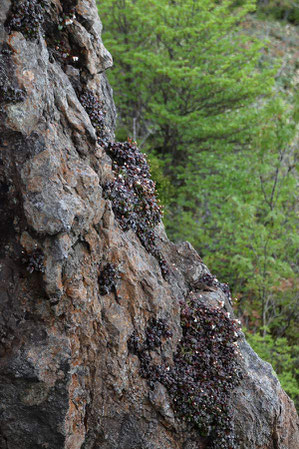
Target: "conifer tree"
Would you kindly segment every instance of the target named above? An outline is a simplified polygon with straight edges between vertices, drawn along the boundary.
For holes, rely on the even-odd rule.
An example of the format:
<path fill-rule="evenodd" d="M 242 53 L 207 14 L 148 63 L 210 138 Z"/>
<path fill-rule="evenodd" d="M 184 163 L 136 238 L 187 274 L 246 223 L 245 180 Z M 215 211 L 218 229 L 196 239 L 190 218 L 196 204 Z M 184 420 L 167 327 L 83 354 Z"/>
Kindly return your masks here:
<path fill-rule="evenodd" d="M 165 222 L 169 236 L 175 240 L 187 239 L 193 244 L 216 275 L 230 284 L 234 295 L 239 298 L 237 310 L 250 332 L 260 332 L 265 343 L 286 337 L 292 349 L 297 337 L 296 324 L 298 306 L 295 301 L 298 284 L 298 224 L 296 196 L 298 161 L 296 134 L 298 130 L 298 99 L 291 100 L 280 93 L 278 99 L 274 87 L 274 75 L 278 70 L 271 60 L 266 67 L 266 44 L 242 33 L 241 21 L 256 8 L 256 0 L 100 0 L 99 10 L 104 26 L 104 42 L 114 56 L 114 67 L 110 73 L 110 81 L 114 89 L 119 115 L 118 137 L 123 140 L 129 136 L 148 152 L 159 187 L 163 188 L 162 197 L 167 207 Z M 287 371 L 293 376 L 295 371 L 293 366 Z M 291 377 L 290 386 L 296 381 Z"/>
<path fill-rule="evenodd" d="M 147 137 L 161 156 L 170 158 L 170 163 L 186 162 L 189 152 L 194 153 L 194 145 L 199 150 L 213 146 L 229 146 L 246 141 L 250 126 L 254 126 L 257 118 L 250 106 L 259 95 L 269 95 L 273 81 L 269 73 L 259 71 L 261 43 L 240 33 L 238 24 L 246 14 L 254 9 L 255 1 L 247 0 L 239 7 L 233 7 L 235 1 L 199 0 L 101 0 L 98 7 L 104 24 L 104 36 L 106 45 L 114 56 L 114 66 L 110 75 L 111 84 L 113 85 L 120 118 L 120 127 L 124 128 L 124 133 L 136 138 L 141 145 Z"/>

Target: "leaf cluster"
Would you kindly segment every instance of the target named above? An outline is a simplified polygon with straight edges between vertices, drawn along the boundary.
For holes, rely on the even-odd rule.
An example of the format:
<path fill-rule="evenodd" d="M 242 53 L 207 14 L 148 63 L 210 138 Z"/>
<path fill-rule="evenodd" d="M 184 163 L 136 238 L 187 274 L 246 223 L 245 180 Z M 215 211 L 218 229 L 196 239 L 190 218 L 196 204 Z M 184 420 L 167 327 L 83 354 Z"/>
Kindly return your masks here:
<path fill-rule="evenodd" d="M 112 201 L 112 207 L 116 217 L 123 230 L 131 229 L 135 232 L 146 249 L 157 258 L 161 268 L 162 273 L 166 278 L 168 275 L 168 267 L 158 247 L 158 239 L 154 229 L 158 225 L 161 220 L 162 214 L 162 210 L 156 195 L 155 183 L 151 178 L 148 164 L 145 155 L 138 150 L 137 145 L 129 141 L 124 143 L 108 143 L 106 146 L 106 151 L 113 161 L 112 168 L 115 174 L 114 180 L 106 184 L 104 189 L 107 197 Z"/>
<path fill-rule="evenodd" d="M 18 31 L 24 34 L 25 37 L 32 40 L 38 37 L 40 27 L 44 21 L 44 0 L 13 0 L 12 4 L 5 26 L 9 34 L 13 31 Z"/>
<path fill-rule="evenodd" d="M 151 351 L 158 350 L 166 340 L 172 336 L 165 320 L 152 320 L 149 324 L 146 331 L 146 337 L 143 342 L 134 332 L 128 343 L 129 350 L 138 356 L 141 364 L 140 374 L 149 381 L 150 385 L 154 388 L 155 382 L 161 382 L 167 389 L 178 417 L 197 429 L 201 435 L 207 439 L 209 449 L 232 449 L 237 447 L 233 432 L 231 411 L 229 404 L 230 392 L 238 385 L 242 378 L 242 372 L 237 347 L 237 341 L 239 337 L 239 327 L 236 321 L 230 319 L 227 313 L 221 309 L 207 306 L 202 304 L 196 294 L 190 293 L 187 299 L 181 303 L 181 318 L 182 336 L 175 355 L 173 365 L 169 366 L 164 363 L 157 365 L 152 357 Z"/>

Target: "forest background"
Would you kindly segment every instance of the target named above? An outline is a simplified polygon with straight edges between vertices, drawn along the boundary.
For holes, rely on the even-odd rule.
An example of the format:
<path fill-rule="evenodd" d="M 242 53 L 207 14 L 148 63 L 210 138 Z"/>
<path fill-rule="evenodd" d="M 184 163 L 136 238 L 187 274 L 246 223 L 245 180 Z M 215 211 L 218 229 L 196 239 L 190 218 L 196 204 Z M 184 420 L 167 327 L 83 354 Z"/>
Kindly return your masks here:
<path fill-rule="evenodd" d="M 98 0 L 99 13 L 104 25 L 103 39 L 114 59 L 114 68 L 107 73 L 114 91 L 118 114 L 117 140 L 133 139 L 148 156 L 160 199 L 165 208 L 164 221 L 169 237 L 176 241 L 189 240 L 215 275 L 230 286 L 234 300 L 234 309 L 243 326 L 249 342 L 260 356 L 271 363 L 286 391 L 299 407 L 298 255 L 299 251 L 298 214 L 299 148 L 298 126 L 299 116 L 299 2 L 294 0 L 138 0 Z"/>

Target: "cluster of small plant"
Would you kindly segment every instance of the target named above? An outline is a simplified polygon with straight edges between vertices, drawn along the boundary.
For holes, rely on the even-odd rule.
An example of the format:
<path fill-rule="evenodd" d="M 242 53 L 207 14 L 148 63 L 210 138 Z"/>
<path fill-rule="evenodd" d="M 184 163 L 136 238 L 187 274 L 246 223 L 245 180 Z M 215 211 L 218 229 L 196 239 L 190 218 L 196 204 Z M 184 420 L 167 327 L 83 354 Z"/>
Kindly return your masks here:
<path fill-rule="evenodd" d="M 80 55 L 79 47 L 76 47 L 69 34 L 68 25 L 72 24 L 76 17 L 74 9 L 69 14 L 65 14 L 61 15 L 57 18 L 57 22 L 51 22 L 52 28 L 45 27 L 45 36 L 49 50 L 50 54 L 50 60 L 52 63 L 54 59 L 58 61 L 62 66 L 67 65 L 73 65 L 78 69 L 82 61 L 82 51 Z"/>
<path fill-rule="evenodd" d="M 46 30 L 46 36 L 47 44 L 51 54 L 51 59 L 54 58 L 59 61 L 62 65 L 66 64 L 75 65 L 75 67 L 79 67 L 80 62 L 81 64 L 80 52 L 79 48 L 76 48 L 73 41 L 70 38 L 68 31 L 69 26 L 73 24 L 73 23 L 76 18 L 76 7 L 69 7 L 64 4 L 63 7 L 65 12 L 64 12 L 57 17 L 56 23 L 52 23 L 52 28 Z"/>
<path fill-rule="evenodd" d="M 128 341 L 128 348 L 130 352 L 138 356 L 140 363 L 140 375 L 148 380 L 151 386 L 153 386 L 155 381 L 160 380 L 163 370 L 159 367 L 152 363 L 150 351 L 161 347 L 163 342 L 164 341 L 172 336 L 172 334 L 165 319 L 158 319 L 153 318 L 148 323 L 145 333 L 145 338 L 142 342 L 141 340 L 134 331 Z"/>
<path fill-rule="evenodd" d="M 105 116 L 106 112 L 104 109 L 103 103 L 95 96 L 91 90 L 85 89 L 79 97 L 81 103 L 84 108 L 89 116 L 90 120 L 96 131 L 97 135 L 99 139 L 103 139 L 104 137 Z"/>
<path fill-rule="evenodd" d="M 151 324 L 146 333 L 146 339 L 142 344 L 134 333 L 129 342 L 129 350 L 138 355 L 140 362 L 140 374 L 149 381 L 151 387 L 157 380 L 165 386 L 172 400 L 177 416 L 196 428 L 202 437 L 206 437 L 209 449 L 235 449 L 236 445 L 232 425 L 231 411 L 229 405 L 229 398 L 231 391 L 241 382 L 242 374 L 238 357 L 237 341 L 239 337 L 239 328 L 236 320 L 231 320 L 224 310 L 205 305 L 200 302 L 195 294 L 190 294 L 186 302 L 181 302 L 181 317 L 182 337 L 172 366 L 158 365 L 153 362 L 149 351 L 161 346 L 161 327 Z M 166 331 L 163 323 L 162 334 L 166 339 L 172 335 Z"/>
<path fill-rule="evenodd" d="M 144 156 L 133 143 L 128 141 L 124 143 L 110 143 L 106 150 L 113 162 L 112 167 L 116 174 L 116 178 L 114 182 L 107 186 L 107 191 L 115 206 L 115 213 L 123 230 L 133 229 L 142 238 L 143 236 L 146 244 L 147 242 L 149 251 L 154 245 L 154 234 L 151 232 L 152 228 L 158 224 L 161 218 L 161 209 L 155 197 L 155 184 L 150 178 L 149 167 Z"/>
<path fill-rule="evenodd" d="M 59 21 L 58 30 L 60 31 L 64 29 L 68 26 L 72 24 L 76 18 L 76 10 L 73 6 L 68 12 L 61 15 L 58 20 Z"/>
<path fill-rule="evenodd" d="M 62 63 L 65 62 L 71 62 L 70 57 L 71 59 L 71 55 L 69 47 L 66 44 L 64 40 L 55 39 L 54 43 L 49 41 L 51 40 L 47 39 L 47 42 L 51 53 L 51 57 L 55 57 L 56 59 Z"/>
<path fill-rule="evenodd" d="M 231 303 L 231 294 L 230 289 L 228 284 L 219 282 L 217 278 L 207 273 L 203 275 L 202 275 L 197 282 L 197 283 L 211 287 L 217 287 L 221 289 L 227 297 Z"/>
<path fill-rule="evenodd" d="M 44 255 L 41 249 L 38 248 L 33 251 L 32 252 L 25 255 L 22 260 L 23 263 L 26 264 L 27 271 L 31 274 L 35 271 L 44 273 L 45 269 L 44 262 Z"/>
<path fill-rule="evenodd" d="M 200 302 L 195 294 L 190 294 L 187 301 L 181 304 L 181 323 L 183 336 L 174 359 L 174 368 L 172 372 L 173 381 L 169 385 L 169 390 L 178 411 L 184 419 L 196 426 L 203 435 L 209 437 L 211 449 L 231 449 L 235 447 L 234 439 L 231 422 L 231 412 L 228 404 L 230 392 L 241 382 L 242 375 L 238 357 L 237 342 L 239 335 L 239 326 L 236 320 L 231 320 L 226 312 L 222 309 L 205 305 Z"/>
<path fill-rule="evenodd" d="M 5 26 L 8 32 L 17 31 L 21 32 L 26 38 L 31 39 L 36 39 L 38 36 L 40 27 L 44 21 L 44 12 L 45 0 L 13 0 L 10 12 L 7 20 Z"/>
<path fill-rule="evenodd" d="M 111 263 L 107 263 L 101 271 L 99 276 L 98 278 L 99 286 L 99 290 L 101 295 L 105 295 L 108 294 L 115 289 L 115 286 L 118 279 L 118 271 L 115 266 L 115 265 Z"/>
<path fill-rule="evenodd" d="M 136 233 L 144 247 L 157 259 L 160 265 L 163 276 L 167 277 L 169 273 L 168 266 L 162 255 L 157 243 L 157 237 L 153 228 L 161 221 L 162 212 L 160 204 L 156 196 L 155 184 L 151 177 L 148 163 L 145 156 L 131 140 L 124 143 L 108 143 L 105 147 L 107 153 L 111 158 L 113 162 L 112 167 L 115 174 L 115 178 L 113 182 L 108 183 L 105 187 L 105 191 L 107 196 L 112 202 L 114 213 L 123 230 L 131 229 Z"/>
<path fill-rule="evenodd" d="M 137 335 L 135 330 L 128 341 L 128 348 L 130 352 L 134 354 L 138 354 L 148 350 L 151 350 L 160 347 L 162 344 L 162 337 L 169 337 L 172 335 L 170 330 L 165 319 L 159 319 L 153 318 L 149 320 L 145 333 L 145 338 L 141 343 L 141 339 Z"/>
<path fill-rule="evenodd" d="M 136 233 L 144 247 L 158 260 L 163 275 L 166 279 L 169 274 L 169 268 L 167 263 L 158 247 L 156 234 L 153 228 L 161 221 L 162 213 L 161 207 L 156 196 L 155 184 L 151 178 L 149 166 L 145 156 L 131 140 L 123 143 L 117 142 L 109 142 L 105 136 L 105 116 L 106 112 L 102 102 L 94 95 L 92 91 L 85 89 L 79 97 L 82 105 L 88 114 L 92 124 L 96 130 L 99 144 L 105 148 L 105 150 L 112 160 L 112 168 L 115 174 L 115 179 L 104 187 L 107 198 L 111 200 L 114 213 L 121 227 L 125 231 L 131 229 Z"/>
<path fill-rule="evenodd" d="M 145 344 L 147 349 L 151 350 L 160 347 L 162 343 L 162 338 L 166 339 L 171 337 L 172 333 L 169 328 L 166 319 L 158 319 L 152 318 L 149 322 L 146 331 L 146 335 Z"/>

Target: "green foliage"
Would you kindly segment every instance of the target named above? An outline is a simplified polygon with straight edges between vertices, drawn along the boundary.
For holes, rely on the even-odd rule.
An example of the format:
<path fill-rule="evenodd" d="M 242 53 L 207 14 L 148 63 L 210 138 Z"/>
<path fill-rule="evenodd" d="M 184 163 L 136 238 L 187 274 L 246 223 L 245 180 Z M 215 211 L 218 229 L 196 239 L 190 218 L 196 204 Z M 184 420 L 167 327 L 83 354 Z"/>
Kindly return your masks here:
<path fill-rule="evenodd" d="M 289 347 L 294 346 L 298 333 L 296 326 L 298 305 L 295 300 L 298 281 L 298 210 L 296 190 L 298 182 L 298 121 L 299 99 L 291 70 L 285 73 L 264 42 L 242 32 L 242 24 L 255 9 L 255 1 L 179 0 L 175 2 L 164 0 L 104 0 L 99 3 L 99 11 L 104 24 L 104 42 L 114 56 L 115 66 L 110 75 L 119 112 L 119 135 L 133 137 L 149 154 L 152 171 L 162 201 L 166 206 L 165 222 L 169 236 L 175 240 L 188 239 L 197 249 L 218 278 L 229 283 L 233 293 L 238 299 L 236 310 L 249 331 L 255 333 L 262 326 L 264 342 L 275 340 L 277 352 L 281 346 L 277 342 L 286 337 Z M 294 395 L 292 388 L 287 386 L 289 393 Z"/>
<path fill-rule="evenodd" d="M 165 161 L 163 161 L 157 156 L 152 152 L 148 155 L 148 160 L 152 177 L 156 183 L 156 187 L 158 194 L 160 200 L 164 207 L 164 213 L 168 215 L 168 208 L 175 194 L 175 190 L 173 185 L 172 185 L 170 176 L 165 175 L 163 171 L 165 168 Z"/>
<path fill-rule="evenodd" d="M 259 0 L 259 5 L 258 9 L 259 13 L 266 15 L 270 15 L 274 18 L 280 20 L 287 20 L 290 22 L 299 25 L 299 2 L 296 0 Z"/>
<path fill-rule="evenodd" d="M 242 8 L 232 9 L 233 1 L 197 1 L 193 0 L 172 2 L 165 0 L 154 1 L 128 0 L 124 1 L 106 0 L 99 3 L 99 11 L 104 23 L 104 35 L 105 43 L 114 56 L 115 65 L 110 74 L 110 80 L 114 88 L 120 119 L 120 126 L 127 129 L 128 135 L 141 144 L 146 137 L 161 154 L 171 156 L 171 163 L 185 163 L 189 153 L 199 144 L 206 147 L 220 142 L 230 145 L 237 140 L 245 140 L 249 125 L 254 126 L 257 117 L 249 107 L 258 94 L 269 94 L 273 81 L 271 77 L 256 70 L 260 58 L 259 51 L 262 45 L 259 41 L 240 35 L 237 25 L 248 12 L 254 9 L 254 1 L 246 1 Z"/>
<path fill-rule="evenodd" d="M 298 367 L 299 351 L 299 346 L 290 346 L 286 338 L 280 338 L 274 339 L 268 332 L 264 337 L 258 333 L 252 334 L 245 330 L 246 337 L 251 346 L 258 354 L 262 358 L 270 363 L 277 374 L 281 384 L 284 389 L 295 402 L 295 406 L 299 407 L 299 371 Z"/>

